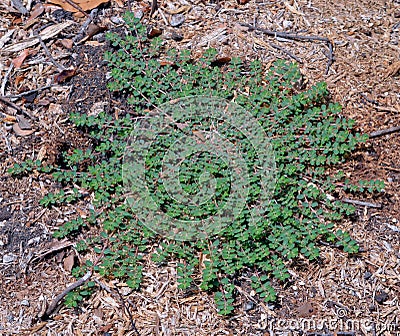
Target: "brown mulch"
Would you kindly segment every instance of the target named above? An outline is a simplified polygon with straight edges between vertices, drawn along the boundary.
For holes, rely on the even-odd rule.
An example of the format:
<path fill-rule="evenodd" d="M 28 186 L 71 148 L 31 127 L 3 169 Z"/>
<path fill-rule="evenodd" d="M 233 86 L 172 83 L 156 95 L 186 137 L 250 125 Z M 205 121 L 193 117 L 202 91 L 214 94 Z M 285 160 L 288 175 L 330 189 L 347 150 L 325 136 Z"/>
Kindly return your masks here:
<path fill-rule="evenodd" d="M 354 324 L 359 333 L 381 335 L 383 327 L 392 327 L 399 313 L 400 276 L 399 271 L 400 226 L 399 201 L 400 155 L 399 132 L 370 139 L 342 168 L 351 180 L 378 179 L 385 181 L 385 192 L 377 198 L 358 200 L 382 204 L 382 208 L 358 207 L 357 221 L 341 224 L 361 245 L 363 251 L 353 257 L 327 246 L 322 248 L 320 261 L 313 263 L 300 259 L 290 265 L 291 280 L 283 285 L 276 284 L 279 301 L 273 305 L 261 304 L 251 291 L 246 292 L 239 288 L 240 296 L 234 315 L 226 318 L 217 315 L 212 296 L 199 292 L 183 293 L 177 289 L 175 264 L 157 267 L 148 260 L 142 291 L 132 293 L 125 284 L 98 279 L 103 287 L 76 309 L 61 307 L 44 323 L 38 317 L 58 294 L 74 281 L 66 261 L 73 254 L 79 257 L 73 246 L 55 245 L 51 233 L 66 221 L 87 211 L 88 204 L 43 210 L 38 201 L 45 195 L 61 188 L 47 177 L 40 174 L 14 179 L 6 171 L 14 164 L 29 159 L 53 163 L 62 162 L 61 152 L 80 145 L 85 146 L 85 137 L 72 129 L 67 114 L 73 110 L 88 114 L 99 108 L 111 113 L 127 108 L 124 102 L 111 95 L 106 88 L 107 68 L 101 57 L 105 49 L 104 32 L 74 40 L 87 19 L 61 10 L 61 6 L 43 2 L 44 11 L 36 18 L 32 18 L 39 2 L 24 2 L 28 12 L 23 15 L 6 0 L 0 3 L 0 77 L 0 96 L 5 96 L 25 111 L 22 116 L 13 108 L 0 102 L 0 237 L 0 335 L 136 335 L 132 321 L 140 335 L 263 335 L 282 334 L 289 329 L 288 322 L 296 331 L 318 329 L 299 325 L 300 321 L 337 321 L 335 327 L 316 330 L 321 334 L 331 334 L 335 331 L 349 331 L 348 325 Z M 159 8 L 150 19 L 150 2 L 135 2 L 131 4 L 144 23 L 161 30 L 170 47 L 189 48 L 197 55 L 208 47 L 216 47 L 221 56 L 238 56 L 248 60 L 259 58 L 267 65 L 277 58 L 299 58 L 301 71 L 310 83 L 327 81 L 333 100 L 343 105 L 343 116 L 354 118 L 360 131 L 367 133 L 400 125 L 399 56 L 400 3 L 393 1 L 339 0 L 334 2 L 320 1 L 242 1 L 190 2 L 159 1 Z M 246 23 L 267 29 L 329 38 L 334 44 L 334 61 L 326 76 L 328 57 L 326 44 L 316 41 L 296 41 L 271 37 L 240 25 Z M 128 6 L 117 1 L 100 5 L 93 23 L 113 31 L 119 28 L 121 15 Z M 28 40 L 51 25 L 59 27 L 60 32 L 42 41 L 53 57 L 48 56 L 41 42 L 16 51 L 8 51 L 19 42 Z M 180 14 L 186 19 L 181 26 L 172 27 L 170 23 L 179 19 Z M 73 69 L 71 78 L 62 78 L 66 74 L 64 69 Z M 386 335 L 395 335 L 394 331 L 386 331 Z"/>

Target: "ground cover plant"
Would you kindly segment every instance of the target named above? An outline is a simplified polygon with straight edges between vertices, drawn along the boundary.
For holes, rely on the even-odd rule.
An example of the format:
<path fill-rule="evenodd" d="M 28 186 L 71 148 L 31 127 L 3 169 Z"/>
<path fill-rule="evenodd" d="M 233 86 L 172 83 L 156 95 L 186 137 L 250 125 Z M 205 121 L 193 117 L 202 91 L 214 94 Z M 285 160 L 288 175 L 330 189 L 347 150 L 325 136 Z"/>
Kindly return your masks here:
<path fill-rule="evenodd" d="M 297 89 L 302 77 L 296 64 L 278 60 L 268 70 L 257 60 L 248 64 L 235 57 L 225 64 L 219 61 L 215 49 L 206 50 L 201 58 L 194 60 L 190 51 L 168 50 L 161 38 L 148 39 L 146 28 L 130 13 L 125 16 L 128 34 L 107 33 L 112 49 L 104 55 L 109 64 L 112 78 L 109 86 L 110 90 L 127 94 L 134 113 L 118 117 L 104 113 L 92 116 L 72 112 L 71 121 L 92 139 L 92 148 L 76 148 L 72 154 L 65 153 L 64 167 L 40 167 L 38 163 L 30 162 L 13 168 L 15 175 L 34 169 L 53 170 L 53 178 L 62 184 L 64 190 L 47 196 L 41 201 L 44 206 L 76 201 L 87 193 L 93 195 L 93 210 L 88 218 L 78 218 L 63 225 L 54 235 L 58 238 L 83 235 L 76 248 L 81 252 L 90 251 L 98 255 L 95 262 L 88 261 L 73 271 L 79 277 L 90 267 L 103 277 L 121 279 L 134 289 L 139 289 L 143 270 L 142 260 L 150 253 L 153 260 L 161 265 L 170 259 L 178 261 L 178 283 L 183 290 L 194 285 L 214 293 L 217 307 L 221 314 L 229 314 L 234 310 L 235 288 L 243 280 L 242 275 L 246 273 L 259 297 L 271 302 L 277 297 L 271 281 L 284 281 L 289 278 L 287 263 L 301 255 L 311 260 L 319 258 L 319 242 L 326 242 L 352 253 L 358 252 L 358 246 L 347 233 L 335 229 L 335 224 L 354 213 L 354 206 L 339 201 L 341 190 L 356 193 L 380 191 L 383 187 L 378 181 L 361 181 L 358 186 L 351 185 L 340 171 L 334 176 L 327 175 L 327 169 L 343 161 L 366 137 L 354 132 L 354 122 L 341 117 L 341 106 L 329 102 L 329 95 L 325 83 L 319 83 L 303 91 Z M 256 222 L 250 221 L 250 211 L 260 192 L 259 176 L 255 174 L 247 201 L 249 205 L 235 221 L 214 236 L 203 239 L 181 242 L 161 237 L 141 223 L 129 205 L 123 185 L 122 162 L 127 141 L 138 117 L 169 101 L 193 95 L 213 96 L 233 100 L 252 114 L 268 135 L 275 154 L 276 183 L 270 200 L 263 205 L 262 219 Z M 213 204 L 224 201 L 230 192 L 229 185 L 231 171 L 217 157 L 207 154 L 187 158 L 182 164 L 181 184 L 187 193 L 194 194 L 198 191 L 200 175 L 206 171 L 215 177 L 215 202 L 208 203 L 200 209 L 182 208 L 169 197 L 159 180 L 162 158 L 172 139 L 183 130 L 177 129 L 173 136 L 159 136 L 147 158 L 146 178 L 154 193 L 154 198 L 166 212 L 175 217 L 203 217 L 215 211 Z M 240 146 L 250 173 L 257 164 L 257 153 L 240 131 L 225 127 L 225 135 Z M 67 304 L 74 305 L 92 290 L 94 283 L 89 282 L 85 289 L 69 294 Z M 199 126 L 199 120 L 184 120 L 189 130 Z M 210 122 L 204 119 L 201 126 L 208 127 Z"/>

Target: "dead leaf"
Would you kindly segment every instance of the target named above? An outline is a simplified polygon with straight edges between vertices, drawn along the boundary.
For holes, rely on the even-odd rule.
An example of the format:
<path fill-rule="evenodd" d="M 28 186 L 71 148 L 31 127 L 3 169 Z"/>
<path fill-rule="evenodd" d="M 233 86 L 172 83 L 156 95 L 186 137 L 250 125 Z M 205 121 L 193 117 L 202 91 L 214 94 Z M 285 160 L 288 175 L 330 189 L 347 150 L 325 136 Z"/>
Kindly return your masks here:
<path fill-rule="evenodd" d="M 86 32 L 87 36 L 87 38 L 90 38 L 97 34 L 106 30 L 108 28 L 100 26 L 99 26 L 95 24 L 89 24 L 89 25 Z"/>
<path fill-rule="evenodd" d="M 39 34 L 42 40 L 46 40 L 59 34 L 60 32 L 74 23 L 73 21 L 67 21 L 62 23 L 61 23 L 50 26 L 46 28 Z M 33 46 L 39 43 L 39 39 L 36 37 L 31 37 L 21 41 L 17 42 L 13 44 L 2 49 L 1 52 L 15 52 L 20 51 Z"/>
<path fill-rule="evenodd" d="M 74 69 L 66 69 L 64 70 L 63 70 L 58 74 L 54 76 L 54 81 L 57 83 L 61 83 L 65 81 L 69 78 L 73 77 L 76 73 L 76 70 Z"/>
<path fill-rule="evenodd" d="M 33 103 L 36 98 L 38 94 L 38 92 L 31 92 L 33 93 L 28 93 L 22 97 L 23 102 L 26 103 L 24 102 Z M 21 87 L 19 91 L 23 92 L 29 90 L 25 87 Z"/>
<path fill-rule="evenodd" d="M 204 136 L 201 131 L 193 130 L 192 129 L 193 134 L 201 140 L 201 142 L 205 142 L 206 140 Z"/>
<path fill-rule="evenodd" d="M 21 17 L 17 17 L 13 19 L 12 22 L 13 26 L 17 25 L 22 23 L 22 19 Z"/>
<path fill-rule="evenodd" d="M 174 65 L 174 62 L 165 60 L 160 60 L 159 63 L 161 66 Z"/>
<path fill-rule="evenodd" d="M 287 2 L 285 1 L 284 3 L 285 5 L 288 9 L 290 11 L 294 14 L 300 15 L 302 16 L 306 15 L 295 8 L 295 7 L 291 5 Z"/>
<path fill-rule="evenodd" d="M 34 129 L 28 130 L 23 130 L 19 127 L 18 123 L 14 123 L 13 125 L 13 129 L 16 135 L 17 134 L 19 136 L 28 136 L 34 133 L 35 131 Z"/>
<path fill-rule="evenodd" d="M 69 256 L 64 259 L 63 264 L 64 269 L 68 272 L 72 272 L 71 271 L 74 265 L 75 259 L 75 254 L 73 253 L 72 252 Z"/>
<path fill-rule="evenodd" d="M 27 23 L 31 22 L 32 21 L 38 17 L 43 13 L 45 9 L 43 5 L 44 4 L 38 3 L 32 8 L 30 17 L 27 19 Z"/>
<path fill-rule="evenodd" d="M 390 65 L 387 70 L 385 76 L 386 78 L 392 76 L 394 76 L 399 72 L 400 68 L 400 61 L 397 61 Z"/>
<path fill-rule="evenodd" d="M 16 117 L 3 113 L 1 113 L 2 117 L 1 121 L 5 123 L 11 123 L 9 124 L 13 123 L 17 122 L 17 121 Z"/>
<path fill-rule="evenodd" d="M 178 14 L 185 12 L 188 12 L 192 7 L 188 5 L 185 5 L 173 10 L 172 10 L 165 8 L 163 8 L 164 11 L 171 15 Z"/>
<path fill-rule="evenodd" d="M 10 40 L 12 34 L 14 33 L 15 29 L 10 29 L 12 30 L 8 30 L 0 39 L 0 50 L 8 40 Z"/>
<path fill-rule="evenodd" d="M 225 57 L 219 57 L 217 58 L 213 61 L 212 61 L 211 65 L 214 66 L 221 66 L 226 64 L 230 62 L 231 61 L 231 57 L 227 57 L 229 56 Z"/>
<path fill-rule="evenodd" d="M 29 49 L 25 49 L 14 59 L 12 61 L 13 64 L 16 69 L 20 68 L 25 59 L 29 56 L 30 52 L 30 50 Z"/>
<path fill-rule="evenodd" d="M 26 118 L 21 115 L 17 117 L 19 127 L 23 130 L 31 130 L 32 128 L 32 127 L 30 123 Z"/>
<path fill-rule="evenodd" d="M 14 83 L 14 85 L 17 86 L 25 79 L 25 76 L 23 75 L 19 75 L 15 78 Z"/>
<path fill-rule="evenodd" d="M 317 312 L 310 302 L 306 302 L 300 306 L 296 309 L 299 318 L 300 317 L 307 317 L 311 316 Z"/>
<path fill-rule="evenodd" d="M 39 151 L 37 156 L 37 160 L 39 160 L 41 162 L 45 157 L 47 153 L 47 149 L 46 145 L 43 145 Z"/>
<path fill-rule="evenodd" d="M 150 38 L 153 38 L 161 35 L 162 34 L 162 30 L 158 28 L 152 27 L 148 30 L 147 36 Z"/>
<path fill-rule="evenodd" d="M 96 8 L 101 4 L 109 2 L 109 0 L 74 0 L 76 1 L 72 1 L 77 5 L 84 11 L 92 10 L 92 9 Z M 56 4 L 60 6 L 66 11 L 68 11 L 74 13 L 79 12 L 77 9 L 64 0 L 49 0 L 50 3 Z"/>
<path fill-rule="evenodd" d="M 46 321 L 44 322 L 42 322 L 37 325 L 32 327 L 28 329 L 26 329 L 20 330 L 23 332 L 30 332 L 30 334 L 36 333 L 37 332 L 45 326 L 48 322 Z"/>
<path fill-rule="evenodd" d="M 71 49 L 73 46 L 73 40 L 69 39 L 63 39 L 59 41 L 61 45 L 68 49 Z"/>

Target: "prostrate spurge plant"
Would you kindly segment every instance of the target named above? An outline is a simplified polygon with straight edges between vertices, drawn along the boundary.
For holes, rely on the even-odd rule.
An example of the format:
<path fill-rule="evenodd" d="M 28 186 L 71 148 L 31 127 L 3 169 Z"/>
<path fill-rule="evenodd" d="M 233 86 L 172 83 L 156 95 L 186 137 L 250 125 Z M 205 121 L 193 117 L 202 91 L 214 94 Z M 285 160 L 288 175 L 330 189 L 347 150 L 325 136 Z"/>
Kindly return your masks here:
<path fill-rule="evenodd" d="M 216 304 L 221 314 L 230 314 L 234 308 L 235 286 L 249 280 L 259 296 L 267 301 L 275 300 L 276 294 L 270 282 L 274 279 L 282 281 L 288 278 L 287 263 L 301 254 L 312 261 L 319 256 L 318 242 L 330 242 L 350 253 L 358 251 L 357 244 L 344 232 L 335 229 L 335 223 L 354 212 L 354 207 L 335 199 L 342 187 L 357 192 L 364 190 L 350 185 L 341 172 L 334 177 L 328 176 L 326 169 L 340 162 L 366 137 L 352 132 L 354 122 L 340 116 L 341 106 L 329 103 L 326 83 L 318 83 L 302 93 L 293 88 L 302 77 L 296 65 L 278 59 L 267 71 L 259 60 L 247 64 L 236 58 L 221 66 L 216 60 L 217 52 L 213 49 L 206 50 L 200 59 L 194 60 L 189 51 L 167 50 L 161 38 L 148 39 L 144 26 L 128 12 L 125 17 L 129 33 L 123 36 L 108 32 L 107 37 L 113 47 L 104 55 L 110 66 L 112 80 L 108 88 L 127 94 L 135 116 L 127 114 L 118 118 L 104 113 L 94 116 L 74 114 L 70 117 L 74 123 L 93 139 L 92 149 L 76 149 L 72 155 L 66 155 L 65 162 L 70 169 L 56 172 L 52 175 L 66 187 L 76 186 L 71 194 L 75 196 L 78 188 L 94 195 L 94 209 L 87 219 L 78 218 L 63 225 L 54 235 L 59 238 L 82 232 L 87 234 L 87 228 L 96 228 L 96 234 L 80 241 L 77 247 L 81 252 L 90 249 L 99 255 L 99 262 L 94 265 L 90 262 L 74 271 L 78 277 L 90 266 L 103 277 L 121 279 L 137 290 L 140 286 L 143 268 L 142 261 L 152 248 L 152 259 L 160 264 L 170 260 L 178 261 L 178 280 L 180 288 L 185 289 L 197 284 L 201 289 L 214 292 Z M 255 223 L 249 222 L 249 211 L 246 207 L 237 219 L 215 236 L 197 241 L 185 242 L 172 241 L 158 236 L 139 222 L 126 201 L 122 185 L 121 164 L 126 142 L 136 121 L 134 117 L 174 99 L 196 95 L 213 96 L 232 100 L 254 115 L 265 130 L 275 151 L 277 170 L 277 183 L 270 202 L 265 204 L 263 219 Z M 211 205 L 189 210 L 175 203 L 166 192 L 159 180 L 163 155 L 169 145 L 169 137 L 160 137 L 155 143 L 146 160 L 147 167 L 146 178 L 158 203 L 171 216 L 201 217 L 216 210 Z M 199 176 L 206 171 L 216 177 L 216 201 L 223 201 L 229 192 L 229 169 L 213 155 L 205 153 L 196 157 L 189 157 L 182 164 L 180 182 L 187 193 L 197 193 Z M 229 138 L 241 148 L 250 172 L 257 161 L 257 154 L 240 131 L 226 127 L 224 136 Z M 248 201 L 250 205 L 259 194 L 259 183 L 255 175 Z M 368 181 L 362 183 L 372 192 L 384 188 L 380 182 Z M 66 201 L 64 196 L 51 195 L 43 200 L 44 205 L 51 204 L 57 200 Z M 186 120 L 188 127 L 197 127 Z"/>

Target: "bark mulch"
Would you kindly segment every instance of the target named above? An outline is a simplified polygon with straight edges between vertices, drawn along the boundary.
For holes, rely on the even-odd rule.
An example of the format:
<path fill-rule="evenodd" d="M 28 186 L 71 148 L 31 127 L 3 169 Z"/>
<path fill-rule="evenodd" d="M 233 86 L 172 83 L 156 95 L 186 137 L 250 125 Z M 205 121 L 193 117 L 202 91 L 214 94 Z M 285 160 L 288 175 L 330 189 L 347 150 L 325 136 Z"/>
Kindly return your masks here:
<path fill-rule="evenodd" d="M 349 231 L 363 249 L 354 258 L 328 246 L 322 248 L 320 261 L 312 263 L 299 258 L 290 267 L 291 280 L 284 285 L 277 284 L 278 302 L 271 306 L 258 301 L 253 292 L 238 288 L 240 298 L 233 316 L 225 318 L 217 315 L 212 296 L 198 291 L 183 293 L 177 290 L 175 264 L 158 267 L 148 261 L 141 292 L 132 292 L 125 284 L 92 277 L 100 287 L 94 296 L 75 309 L 60 305 L 47 320 L 40 319 L 54 299 L 76 280 L 71 275 L 71 266 L 80 259 L 72 241 L 57 241 L 52 238 L 53 231 L 69 219 L 87 213 L 88 203 L 45 209 L 38 204 L 41 197 L 61 187 L 42 174 L 13 179 L 6 171 L 14 164 L 29 159 L 52 163 L 62 162 L 61 152 L 77 146 L 85 146 L 88 140 L 72 128 L 68 118 L 68 112 L 95 113 L 100 109 L 110 113 L 129 108 L 123 100 L 111 95 L 106 88 L 107 68 L 102 58 L 106 45 L 103 30 L 120 29 L 122 14 L 129 6 L 120 0 L 85 1 L 51 0 L 46 2 L 5 0 L 0 3 L 0 315 L 0 335 L 289 335 L 312 331 L 316 335 L 330 335 L 354 331 L 358 335 L 395 335 L 398 331 L 400 278 L 399 269 L 399 222 L 400 140 L 398 131 L 373 137 L 341 167 L 351 180 L 380 179 L 385 182 L 385 193 L 374 199 L 356 199 L 381 206 L 359 205 L 357 221 L 342 223 L 341 228 Z M 159 29 L 170 47 L 190 48 L 196 56 L 209 46 L 217 48 L 221 57 L 234 55 L 249 60 L 260 58 L 267 66 L 279 57 L 298 62 L 305 79 L 310 83 L 326 80 L 334 101 L 342 103 L 344 116 L 356 119 L 360 132 L 369 133 L 400 126 L 399 55 L 400 3 L 396 1 L 339 0 L 332 2 L 318 0 L 266 1 L 253 0 L 198 2 L 165 0 L 158 2 L 133 2 L 129 4 L 139 18 L 155 30 Z M 251 28 L 315 37 L 320 39 L 299 39 Z M 324 38 L 332 42 L 333 54 Z"/>

